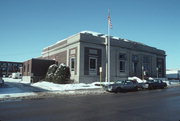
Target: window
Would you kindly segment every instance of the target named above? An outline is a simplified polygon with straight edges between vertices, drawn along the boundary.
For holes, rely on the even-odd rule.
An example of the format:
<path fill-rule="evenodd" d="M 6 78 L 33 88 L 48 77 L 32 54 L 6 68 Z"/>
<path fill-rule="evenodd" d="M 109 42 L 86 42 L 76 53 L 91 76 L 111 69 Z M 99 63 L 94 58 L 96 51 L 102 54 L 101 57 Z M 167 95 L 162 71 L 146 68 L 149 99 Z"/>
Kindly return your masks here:
<path fill-rule="evenodd" d="M 18 67 L 22 67 L 22 64 L 19 64 Z"/>
<path fill-rule="evenodd" d="M 97 75 L 97 58 L 95 57 L 89 57 L 89 75 L 93 75 L 93 76 Z"/>
<path fill-rule="evenodd" d="M 143 63 L 150 63 L 150 59 L 149 56 L 143 56 Z"/>
<path fill-rule="evenodd" d="M 149 64 L 148 63 L 144 63 L 143 66 L 145 71 L 148 71 L 149 69 Z"/>
<path fill-rule="evenodd" d="M 6 68 L 2 68 L 2 71 L 6 71 Z"/>
<path fill-rule="evenodd" d="M 90 68 L 88 69 L 92 70 L 96 70 L 97 66 L 97 59 L 95 58 L 90 58 L 89 62 L 89 66 Z"/>
<path fill-rule="evenodd" d="M 122 60 L 126 60 L 126 54 L 120 53 L 119 55 L 119 59 Z"/>
<path fill-rule="evenodd" d="M 120 72 L 125 72 L 125 61 L 120 60 Z"/>
<path fill-rule="evenodd" d="M 70 64 L 71 70 L 72 71 L 74 71 L 75 67 L 75 58 L 71 58 Z"/>
<path fill-rule="evenodd" d="M 120 59 L 119 63 L 120 61 L 119 66 L 120 72 L 125 72 L 125 66 L 126 58 L 126 54 L 124 53 L 120 53 L 119 56 L 119 61 Z"/>
<path fill-rule="evenodd" d="M 139 61 L 138 55 L 132 55 L 132 62 L 138 62 L 138 59 Z"/>
<path fill-rule="evenodd" d="M 17 66 L 17 64 L 13 64 L 13 66 Z"/>
<path fill-rule="evenodd" d="M 5 67 L 6 65 L 7 67 L 7 63 L 6 63 L 1 64 Z"/>
<path fill-rule="evenodd" d="M 132 69 L 133 69 L 133 73 L 136 74 L 137 72 L 137 67 L 138 63 L 136 62 L 131 63 L 133 64 Z"/>
<path fill-rule="evenodd" d="M 12 64 L 10 63 L 8 63 L 8 66 L 12 66 Z"/>
<path fill-rule="evenodd" d="M 143 63 L 144 71 L 149 71 L 150 69 L 150 56 L 143 56 Z"/>

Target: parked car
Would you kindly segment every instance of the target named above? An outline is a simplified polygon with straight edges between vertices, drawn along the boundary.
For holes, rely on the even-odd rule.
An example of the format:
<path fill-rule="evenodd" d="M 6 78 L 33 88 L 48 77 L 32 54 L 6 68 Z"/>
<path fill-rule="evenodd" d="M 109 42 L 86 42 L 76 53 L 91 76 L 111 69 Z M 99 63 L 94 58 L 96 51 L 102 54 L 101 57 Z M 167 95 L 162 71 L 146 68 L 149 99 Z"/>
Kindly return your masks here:
<path fill-rule="evenodd" d="M 22 74 L 18 72 L 16 73 L 12 73 L 12 78 L 15 79 L 21 79 L 22 78 Z"/>
<path fill-rule="evenodd" d="M 168 86 L 167 85 L 167 84 L 161 80 L 159 79 L 154 79 L 152 80 L 147 80 L 146 84 L 148 84 L 148 89 L 162 89 Z"/>
<path fill-rule="evenodd" d="M 143 82 L 140 83 L 136 80 L 131 80 L 133 83 L 137 85 L 138 89 L 147 89 L 148 88 L 148 84 Z"/>
<path fill-rule="evenodd" d="M 0 77 L 0 86 L 3 86 L 4 84 L 4 79 L 3 81 L 2 77 Z"/>
<path fill-rule="evenodd" d="M 112 92 L 116 92 L 129 91 L 137 91 L 138 89 L 138 87 L 136 83 L 135 85 L 132 81 L 128 80 L 120 80 L 113 83 L 114 84 L 107 85 L 104 87 L 106 91 Z"/>

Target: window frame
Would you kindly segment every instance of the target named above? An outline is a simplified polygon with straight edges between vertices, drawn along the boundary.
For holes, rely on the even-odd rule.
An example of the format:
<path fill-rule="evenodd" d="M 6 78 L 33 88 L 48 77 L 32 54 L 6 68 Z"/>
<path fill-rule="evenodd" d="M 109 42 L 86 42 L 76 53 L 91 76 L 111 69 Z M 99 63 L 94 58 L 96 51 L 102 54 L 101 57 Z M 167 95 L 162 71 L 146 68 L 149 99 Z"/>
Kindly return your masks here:
<path fill-rule="evenodd" d="M 89 71 L 97 71 L 97 58 L 95 57 L 89 57 L 89 67 Z M 90 60 L 93 59 L 95 60 L 95 68 L 91 68 L 91 61 Z"/>
<path fill-rule="evenodd" d="M 126 72 L 126 61 L 124 60 L 119 60 L 119 71 L 122 72 Z M 122 70 L 121 67 L 121 65 L 122 66 Z M 122 65 L 121 64 L 122 62 Z M 124 66 L 123 67 L 123 65 L 124 65 Z"/>
<path fill-rule="evenodd" d="M 70 69 L 71 71 L 75 71 L 75 57 L 71 57 L 70 60 Z M 72 69 L 72 60 L 74 60 L 74 67 Z"/>

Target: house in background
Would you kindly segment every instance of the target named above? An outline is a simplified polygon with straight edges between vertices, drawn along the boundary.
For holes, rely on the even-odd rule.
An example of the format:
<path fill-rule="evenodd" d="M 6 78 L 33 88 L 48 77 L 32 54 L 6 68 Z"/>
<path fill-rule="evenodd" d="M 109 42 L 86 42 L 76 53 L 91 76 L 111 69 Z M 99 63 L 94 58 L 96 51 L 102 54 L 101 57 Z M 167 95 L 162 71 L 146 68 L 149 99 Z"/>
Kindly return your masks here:
<path fill-rule="evenodd" d="M 83 31 L 58 42 L 50 46 L 43 49 L 41 59 L 55 60 L 59 63 L 63 63 L 70 67 L 71 75 L 71 79 L 78 83 L 88 83 L 96 81 L 99 81 L 100 76 L 99 67 L 102 67 L 102 78 L 105 82 L 106 78 L 106 74 L 107 70 L 106 65 L 107 56 L 106 49 L 107 35 L 99 33 L 87 31 Z M 165 51 L 137 42 L 129 40 L 116 37 L 110 37 L 111 55 L 111 66 L 110 70 L 111 74 L 110 78 L 113 81 L 124 79 L 126 79 L 129 77 L 136 76 L 140 78 L 147 77 L 159 77 L 163 78 L 166 74 L 166 56 Z"/>
<path fill-rule="evenodd" d="M 34 58 L 24 62 L 23 64 L 22 73 L 22 81 L 24 81 L 34 83 L 39 81 L 45 78 L 47 71 L 50 65 L 54 64 L 57 62 L 54 60 L 39 59 L 35 58 L 37 59 Z"/>
<path fill-rule="evenodd" d="M 0 75 L 2 75 L 3 77 L 3 75 L 7 77 L 10 75 L 12 75 L 12 73 L 16 72 L 20 72 L 20 68 L 24 65 L 23 64 L 22 62 L 14 62 L 4 61 L 0 61 Z"/>

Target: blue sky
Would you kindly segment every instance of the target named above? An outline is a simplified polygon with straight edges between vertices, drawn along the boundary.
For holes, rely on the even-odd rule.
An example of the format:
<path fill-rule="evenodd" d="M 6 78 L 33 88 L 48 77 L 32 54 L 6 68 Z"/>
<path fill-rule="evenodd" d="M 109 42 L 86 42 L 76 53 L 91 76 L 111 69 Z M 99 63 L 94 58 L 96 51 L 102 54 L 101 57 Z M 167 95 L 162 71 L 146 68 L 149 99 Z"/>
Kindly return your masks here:
<path fill-rule="evenodd" d="M 107 23 L 108 7 L 111 11 L 111 17 L 113 28 L 111 31 L 111 35 L 136 41 L 161 49 L 165 50 L 167 55 L 167 68 L 180 68 L 180 54 L 178 49 L 180 46 L 180 0 L 0 0 L 0 40 L 1 44 L 0 53 L 0 61 L 25 61 L 34 57 L 41 56 L 41 52 L 43 48 L 55 43 L 60 40 L 84 30 L 88 30 L 103 33 L 107 33 Z"/>

